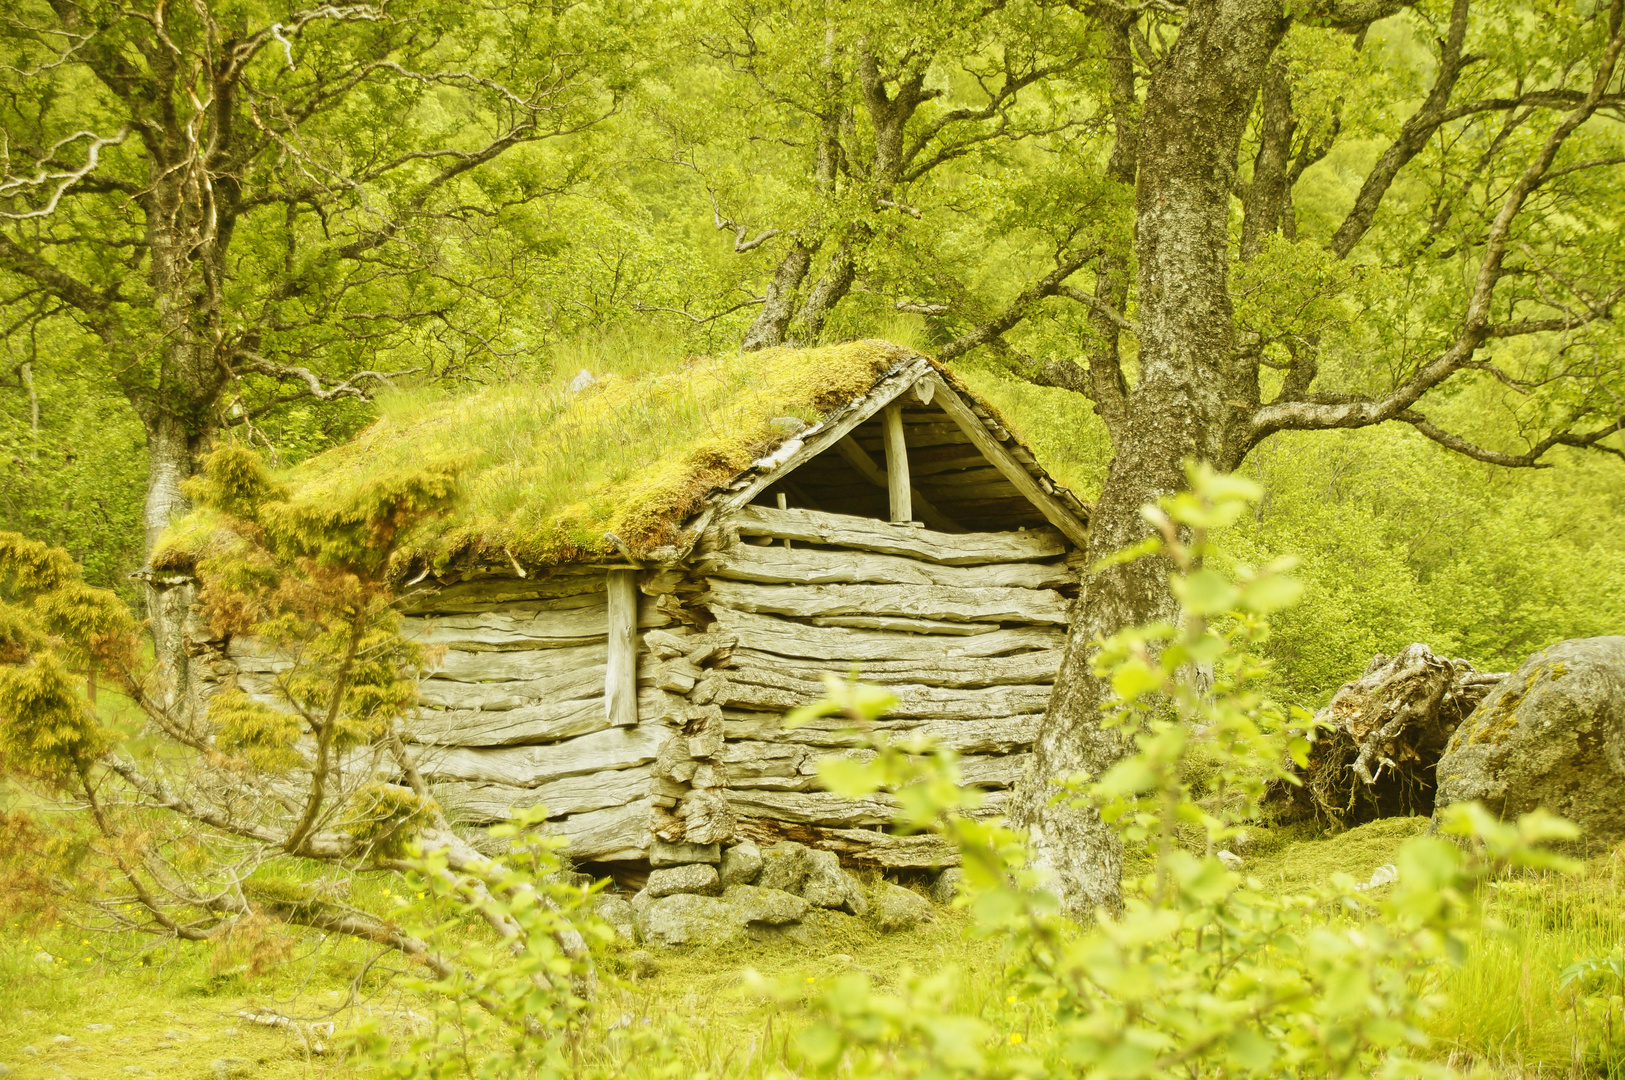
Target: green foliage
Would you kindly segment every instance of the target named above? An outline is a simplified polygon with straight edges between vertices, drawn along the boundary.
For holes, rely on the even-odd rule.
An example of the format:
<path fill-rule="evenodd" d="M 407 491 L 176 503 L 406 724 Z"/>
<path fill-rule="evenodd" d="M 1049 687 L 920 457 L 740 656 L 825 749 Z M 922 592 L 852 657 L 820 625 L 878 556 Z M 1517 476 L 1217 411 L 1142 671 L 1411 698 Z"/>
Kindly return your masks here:
<path fill-rule="evenodd" d="M 1617 462 L 1573 456 L 1552 470 L 1507 470 L 1466 461 L 1408 431 L 1378 428 L 1352 432 L 1283 434 L 1260 446 L 1244 470 L 1266 493 L 1253 512 L 1216 538 L 1220 564 L 1266 563 L 1290 551 L 1301 560 L 1295 575 L 1305 586 L 1303 602 L 1277 615 L 1265 653 L 1274 661 L 1277 690 L 1306 705 L 1322 705 L 1340 684 L 1356 676 L 1376 652 L 1392 655 L 1415 640 L 1441 653 L 1466 657 L 1482 670 L 1513 670 L 1530 654 L 1561 639 L 1619 633 L 1618 611 L 1625 610 L 1625 538 L 1613 524 L 1625 510 L 1625 487 Z M 1459 415 L 1472 416 L 1481 403 L 1467 398 Z"/>
<path fill-rule="evenodd" d="M 26 664 L 8 664 L 0 668 L 0 768 L 60 788 L 84 773 L 109 745 L 108 735 L 86 707 L 55 656 L 45 651 Z"/>
<path fill-rule="evenodd" d="M 83 774 L 110 744 L 110 735 L 80 697 L 67 668 L 120 670 L 133 656 L 136 626 L 122 600 L 112 593 L 85 585 L 79 569 L 66 552 L 12 533 L 0 532 L 0 776 L 9 771 L 60 788 Z"/>
<path fill-rule="evenodd" d="M 1430 973 L 1462 956 L 1477 919 L 1473 885 L 1502 865 L 1560 865 L 1536 846 L 1543 839 L 1574 835 L 1572 827 L 1537 814 L 1514 825 L 1495 821 L 1476 807 L 1460 807 L 1448 817 L 1448 830 L 1473 839 L 1472 853 L 1442 839 L 1418 838 L 1400 849 L 1398 883 L 1381 895 L 1362 891 L 1344 874 L 1299 895 L 1275 896 L 1260 884 L 1174 842 L 1177 824 L 1199 827 L 1209 853 L 1254 808 L 1262 769 L 1281 774 L 1278 754 L 1256 761 L 1270 735 L 1286 736 L 1301 756 L 1303 723 L 1261 697 L 1265 669 L 1246 653 L 1260 641 L 1269 614 L 1291 603 L 1294 588 L 1269 569 L 1232 583 L 1202 566 L 1207 530 L 1235 522 L 1258 492 L 1250 484 L 1197 472 L 1190 492 L 1147 511 L 1178 571 L 1172 584 L 1184 607 L 1179 623 L 1127 629 L 1103 643 L 1096 664 L 1121 695 L 1111 722 L 1128 735 L 1134 751 L 1101 777 L 1070 777 L 1058 797 L 1084 800 L 1153 848 L 1152 873 L 1127 884 L 1125 911 L 1082 928 L 1062 920 L 1010 836 L 995 826 L 957 820 L 957 800 L 943 799 L 935 828 L 960 844 L 979 931 L 1008 942 L 1010 980 L 1053 1016 L 1053 1029 L 1040 1044 L 1013 1035 L 1002 1041 L 956 1009 L 953 978 L 912 979 L 900 995 L 877 995 L 860 980 L 830 988 L 799 1045 L 818 1075 L 1011 1077 L 1046 1075 L 1052 1068 L 1093 1077 L 1409 1075 L 1448 1071 L 1424 1061 Z M 1249 797 L 1238 803 L 1197 804 L 1176 767 L 1200 743 L 1228 766 Z M 872 771 L 847 767 L 825 779 L 846 795 L 872 791 L 899 781 L 882 756 Z M 926 758 L 906 780 L 923 793 L 952 773 Z M 1187 673 L 1192 663 L 1214 663 L 1221 674 L 1210 694 L 1199 693 Z M 853 692 L 841 708 L 882 699 Z"/>
<path fill-rule="evenodd" d="M 444 857 L 433 853 L 412 857 L 408 885 L 421 899 L 415 904 L 402 899 L 403 917 L 423 924 L 413 929 L 455 963 L 455 969 L 437 979 L 410 979 L 404 984 L 430 1012 L 429 1024 L 408 1039 L 393 1039 L 377 1024 L 362 1025 L 351 1037 L 356 1053 L 382 1075 L 408 1080 L 476 1077 L 503 1080 L 516 1076 L 556 1077 L 585 1075 L 579 1067 L 582 1040 L 596 1009 L 591 983 L 595 975 L 590 953 L 571 955 L 559 944 L 563 936 L 584 934 L 598 947 L 613 939 L 613 931 L 589 911 L 591 892 L 561 882 L 558 851 L 566 841 L 542 832 L 546 809 L 537 806 L 490 830 L 494 839 L 510 842 L 501 861 L 490 861 L 457 875 L 447 875 Z M 458 936 L 458 923 L 443 919 L 446 906 L 477 910 L 487 921 L 507 925 L 509 932 L 495 942 L 470 942 Z"/>

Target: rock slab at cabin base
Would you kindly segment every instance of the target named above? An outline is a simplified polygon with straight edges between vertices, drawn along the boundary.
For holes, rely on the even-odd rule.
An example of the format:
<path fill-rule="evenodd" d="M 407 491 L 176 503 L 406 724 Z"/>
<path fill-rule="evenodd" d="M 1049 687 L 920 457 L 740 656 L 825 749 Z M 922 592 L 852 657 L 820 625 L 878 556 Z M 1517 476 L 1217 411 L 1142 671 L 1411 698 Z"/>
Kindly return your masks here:
<path fill-rule="evenodd" d="M 1625 635 L 1564 641 L 1533 655 L 1510 677 L 1503 681 L 1456 730 L 1438 764 L 1438 808 L 1475 799 L 1506 820 L 1540 807 L 1575 822 L 1582 829 L 1582 846 L 1593 849 L 1625 840 Z"/>

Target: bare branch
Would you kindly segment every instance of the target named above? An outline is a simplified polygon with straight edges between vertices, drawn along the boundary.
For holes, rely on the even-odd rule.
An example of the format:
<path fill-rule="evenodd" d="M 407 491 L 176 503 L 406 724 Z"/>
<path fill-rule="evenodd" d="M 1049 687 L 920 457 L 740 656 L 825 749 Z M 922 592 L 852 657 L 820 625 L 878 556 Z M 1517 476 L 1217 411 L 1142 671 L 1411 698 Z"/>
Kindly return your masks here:
<path fill-rule="evenodd" d="M 1559 445 L 1599 451 L 1625 459 L 1625 450 L 1602 444 L 1601 440 L 1625 429 L 1625 416 L 1595 431 L 1577 434 L 1566 430 L 1549 435 L 1523 454 L 1518 455 L 1484 449 L 1460 437 L 1439 429 L 1415 410 L 1408 410 L 1395 418 L 1411 425 L 1429 439 L 1453 451 L 1477 460 L 1504 467 L 1527 468 L 1550 468 L 1553 464 L 1539 460 L 1550 450 Z"/>
<path fill-rule="evenodd" d="M 1138 335 L 1139 331 L 1135 323 L 1129 320 L 1109 304 L 1093 295 L 1073 286 L 1064 284 L 1057 287 L 1056 293 L 1086 306 L 1098 312 L 1122 330 Z"/>
<path fill-rule="evenodd" d="M 233 355 L 237 370 L 234 374 L 245 371 L 265 375 L 279 380 L 304 382 L 308 389 L 305 395 L 325 402 L 347 397 L 370 401 L 370 392 L 358 384 L 364 381 L 374 381 L 389 385 L 393 379 L 420 372 L 425 369 L 419 367 L 392 372 L 360 371 L 338 383 L 324 387 L 319 376 L 305 367 L 279 363 L 240 348 Z"/>
<path fill-rule="evenodd" d="M 104 147 L 121 145 L 132 130 L 126 124 L 113 136 L 104 138 L 87 131 L 77 132 L 53 144 L 38 162 L 40 169 L 33 177 L 21 178 L 7 176 L 0 184 L 0 199 L 16 198 L 25 191 L 54 185 L 44 206 L 27 211 L 17 212 L 0 209 L 0 219 L 23 220 L 46 217 L 55 212 L 60 201 L 69 190 L 92 173 L 100 163 L 100 153 Z M 46 167 L 65 146 L 86 139 L 90 140 L 84 164 L 80 168 L 51 172 Z"/>

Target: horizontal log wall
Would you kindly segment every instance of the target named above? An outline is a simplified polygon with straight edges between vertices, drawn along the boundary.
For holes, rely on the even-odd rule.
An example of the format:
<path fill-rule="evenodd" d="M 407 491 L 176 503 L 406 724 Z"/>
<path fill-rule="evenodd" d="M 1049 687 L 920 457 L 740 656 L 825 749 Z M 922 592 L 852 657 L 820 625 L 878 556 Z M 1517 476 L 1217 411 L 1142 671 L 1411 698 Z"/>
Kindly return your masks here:
<path fill-rule="evenodd" d="M 824 512 L 749 506 L 714 526 L 686 584 L 684 604 L 701 615 L 701 633 L 688 623 L 648 634 L 646 642 L 662 671 L 681 677 L 664 683 L 720 730 L 721 744 L 701 755 L 663 754 L 653 771 L 666 786 L 657 796 L 657 833 L 667 840 L 690 839 L 688 802 L 703 801 L 707 828 L 720 812 L 730 815 L 732 836 L 762 840 L 797 839 L 836 851 L 853 863 L 892 867 L 942 865 L 956 856 L 932 838 L 891 836 L 886 830 L 896 807 L 885 795 L 852 801 L 821 790 L 818 762 L 832 755 L 872 756 L 844 717 L 822 718 L 786 731 L 782 714 L 825 696 L 825 675 L 848 676 L 855 666 L 861 679 L 888 686 L 898 702 L 876 726 L 898 738 L 924 737 L 958 752 L 963 782 L 985 792 L 981 814 L 996 814 L 1027 763 L 1061 655 L 1077 574 L 1066 539 L 1049 527 L 1006 533 L 945 533 Z"/>
<path fill-rule="evenodd" d="M 411 637 L 444 650 L 420 688 L 421 706 L 407 727 L 420 767 L 453 819 L 476 824 L 504 819 L 517 807 L 545 804 L 580 861 L 644 858 L 652 836 L 694 842 L 797 839 L 836 851 L 850 862 L 882 866 L 940 866 L 954 854 L 930 837 L 894 837 L 884 830 L 895 808 L 886 796 L 851 801 L 821 790 L 818 763 L 830 755 L 870 756 L 843 718 L 825 718 L 786 731 L 782 714 L 824 696 L 826 674 L 886 684 L 898 701 L 877 727 L 899 738 L 923 737 L 959 752 L 962 781 L 985 792 L 982 814 L 998 813 L 1025 765 L 1058 666 L 1077 572 L 1070 544 L 1054 529 L 952 534 L 841 515 L 751 505 L 712 525 L 690 569 L 639 571 L 637 724 L 612 727 L 604 700 L 609 616 L 603 568 L 565 568 L 541 580 L 502 577 L 461 583 L 411 597 L 406 630 Z M 239 686 L 270 701 L 282 662 L 242 638 L 228 649 Z"/>

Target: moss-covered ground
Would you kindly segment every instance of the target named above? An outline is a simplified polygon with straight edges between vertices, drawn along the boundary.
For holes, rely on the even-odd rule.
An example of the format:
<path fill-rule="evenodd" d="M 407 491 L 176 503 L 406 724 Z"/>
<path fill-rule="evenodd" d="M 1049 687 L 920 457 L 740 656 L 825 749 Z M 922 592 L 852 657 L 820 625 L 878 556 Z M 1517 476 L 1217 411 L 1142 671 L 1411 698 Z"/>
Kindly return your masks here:
<path fill-rule="evenodd" d="M 12 926 L 0 942 L 0 1059 L 17 1080 L 151 1076 L 213 1080 L 217 1077 L 350 1077 L 356 1070 L 334 1055 L 312 1053 L 301 1036 L 247 1022 L 238 1012 L 262 1007 L 311 1019 L 333 1015 L 341 1028 L 368 1015 L 400 1019 L 413 1002 L 388 986 L 385 964 L 363 971 L 372 954 L 351 943 L 310 941 L 267 971 L 251 974 L 241 957 L 223 958 L 207 947 L 175 944 L 138 955 L 129 943 L 92 939 L 61 927 L 40 932 Z M 623 972 L 605 991 L 600 1026 L 652 1025 L 695 1076 L 754 1078 L 778 1075 L 798 1017 L 754 988 L 758 976 L 815 990 L 831 975 L 861 969 L 881 986 L 894 984 L 905 971 L 936 972 L 952 966 L 964 971 L 964 1005 L 998 1030 L 1040 1036 L 1043 1019 L 1002 989 L 1000 943 L 970 936 L 962 913 L 938 908 L 936 920 L 904 934 L 882 935 L 865 921 L 827 913 L 797 934 L 720 950 L 659 952 L 657 974 L 633 979 L 625 952 L 608 957 L 607 968 Z M 1528 876 L 1497 882 L 1484 895 L 1490 927 L 1476 936 L 1466 962 L 1438 977 L 1440 1007 L 1432 1022 L 1437 1055 L 1508 1077 L 1617 1075 L 1595 1065 L 1606 1032 L 1579 1014 L 1558 980 L 1562 969 L 1579 958 L 1606 955 L 1625 939 L 1625 855 L 1592 859 L 1579 877 Z M 1291 891 L 1341 872 L 1363 881 L 1426 825 L 1422 819 L 1394 819 L 1326 837 L 1292 830 L 1259 830 L 1250 839 L 1246 871 L 1267 887 Z M 1593 1064 L 1571 1072 L 1576 1037 L 1584 1041 Z M 640 1063 L 632 1061 L 624 1075 L 639 1076 Z M 349 1005 L 352 985 L 359 985 L 358 1003 Z"/>

